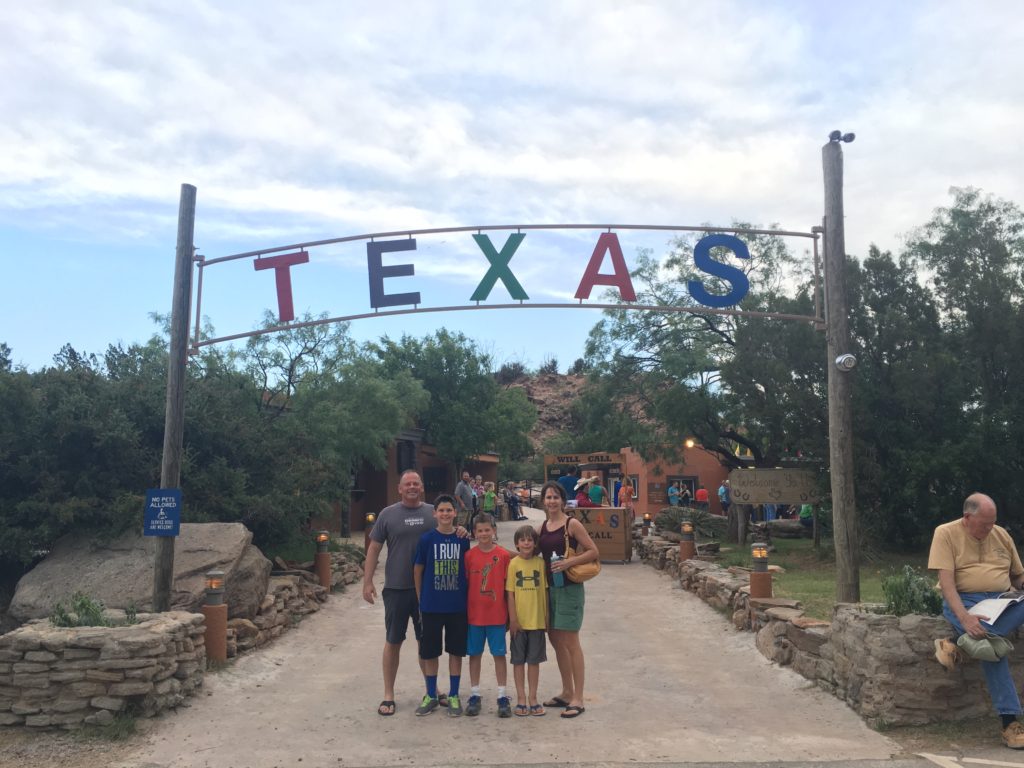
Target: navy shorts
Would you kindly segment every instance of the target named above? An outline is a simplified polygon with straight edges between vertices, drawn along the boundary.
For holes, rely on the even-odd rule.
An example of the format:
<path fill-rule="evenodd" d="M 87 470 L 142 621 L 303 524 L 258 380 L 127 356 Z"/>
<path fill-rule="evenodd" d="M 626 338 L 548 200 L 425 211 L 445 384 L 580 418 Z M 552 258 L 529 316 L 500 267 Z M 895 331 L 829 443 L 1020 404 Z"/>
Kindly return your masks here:
<path fill-rule="evenodd" d="M 396 645 L 403 643 L 406 637 L 409 620 L 413 623 L 414 635 L 417 641 L 421 640 L 422 630 L 420 613 L 415 589 L 395 589 L 383 588 L 382 595 L 385 611 L 386 642 Z"/>
<path fill-rule="evenodd" d="M 422 619 L 423 631 L 420 640 L 419 655 L 421 659 L 429 660 L 440 657 L 442 652 L 442 638 L 445 652 L 452 656 L 465 657 L 467 649 L 468 621 L 465 611 L 456 613 L 422 613 Z"/>

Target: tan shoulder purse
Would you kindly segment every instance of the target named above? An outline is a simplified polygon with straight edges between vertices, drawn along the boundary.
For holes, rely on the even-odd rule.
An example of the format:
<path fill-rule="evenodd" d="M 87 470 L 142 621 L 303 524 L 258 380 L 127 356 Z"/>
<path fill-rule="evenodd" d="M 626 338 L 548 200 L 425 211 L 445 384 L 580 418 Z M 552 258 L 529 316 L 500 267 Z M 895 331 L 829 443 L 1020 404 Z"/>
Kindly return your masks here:
<path fill-rule="evenodd" d="M 600 573 L 601 565 L 599 559 L 582 564 L 577 564 L 566 569 L 565 573 L 569 580 L 575 583 L 582 583 L 591 579 Z M 569 524 L 569 520 L 567 520 L 564 528 L 565 544 L 565 558 L 567 559 L 576 556 L 576 551 L 570 547 L 568 530 Z"/>

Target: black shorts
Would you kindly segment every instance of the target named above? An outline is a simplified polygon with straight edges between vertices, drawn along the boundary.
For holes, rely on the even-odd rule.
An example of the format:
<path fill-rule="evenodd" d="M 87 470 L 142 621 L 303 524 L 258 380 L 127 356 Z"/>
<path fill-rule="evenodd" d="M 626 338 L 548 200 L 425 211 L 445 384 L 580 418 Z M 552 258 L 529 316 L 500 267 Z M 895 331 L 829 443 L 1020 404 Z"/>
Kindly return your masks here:
<path fill-rule="evenodd" d="M 456 613 L 426 613 L 422 614 L 423 631 L 420 640 L 419 655 L 421 659 L 429 660 L 440 657 L 442 652 L 442 635 L 444 642 L 444 651 L 451 656 L 465 657 L 467 649 L 468 621 L 466 612 Z"/>
<path fill-rule="evenodd" d="M 402 643 L 406 638 L 408 623 L 412 620 L 415 639 L 419 641 L 422 635 L 422 628 L 417 596 L 415 588 L 407 589 L 395 589 L 383 588 L 382 595 L 385 611 L 386 642 L 396 645 Z"/>

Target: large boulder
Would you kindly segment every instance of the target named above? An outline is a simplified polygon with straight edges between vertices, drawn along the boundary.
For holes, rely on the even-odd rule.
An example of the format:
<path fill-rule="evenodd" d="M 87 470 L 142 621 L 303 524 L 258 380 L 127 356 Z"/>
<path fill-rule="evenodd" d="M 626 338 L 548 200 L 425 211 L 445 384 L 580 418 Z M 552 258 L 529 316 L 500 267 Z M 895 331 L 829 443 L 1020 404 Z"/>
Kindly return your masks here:
<path fill-rule="evenodd" d="M 21 622 L 50 615 L 55 602 L 66 602 L 76 592 L 82 592 L 112 608 L 125 608 L 133 604 L 140 612 L 151 611 L 155 555 L 155 538 L 126 534 L 110 542 L 93 542 L 80 536 L 68 536 L 59 540 L 47 557 L 20 580 L 8 612 L 15 619 Z M 226 599 L 231 617 L 253 618 L 267 590 L 271 564 L 251 542 L 252 533 L 241 523 L 182 523 L 175 545 L 171 607 L 175 610 L 198 611 L 203 601 L 206 571 L 219 568 L 225 572 Z"/>

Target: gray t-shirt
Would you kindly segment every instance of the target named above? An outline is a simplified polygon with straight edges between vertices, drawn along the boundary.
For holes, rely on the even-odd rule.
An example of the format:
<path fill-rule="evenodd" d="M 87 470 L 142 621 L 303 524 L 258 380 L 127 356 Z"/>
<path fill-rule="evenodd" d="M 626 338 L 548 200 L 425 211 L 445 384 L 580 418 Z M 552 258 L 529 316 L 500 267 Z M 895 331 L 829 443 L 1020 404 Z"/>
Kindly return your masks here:
<path fill-rule="evenodd" d="M 378 516 L 370 535 L 371 539 L 387 546 L 384 588 L 397 589 L 414 589 L 413 563 L 418 543 L 422 534 L 437 527 L 433 516 L 434 506 L 424 503 L 414 508 L 408 507 L 399 502 L 383 509 Z"/>
<path fill-rule="evenodd" d="M 457 510 L 457 512 L 467 511 L 472 512 L 473 508 L 473 491 L 471 486 L 467 483 L 460 480 L 456 486 L 453 494 L 463 503 L 464 509 Z"/>

